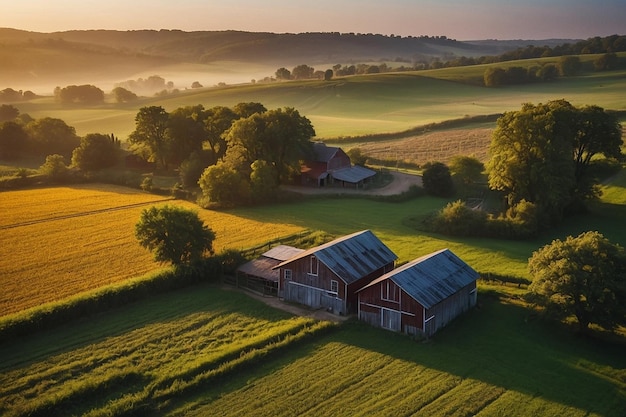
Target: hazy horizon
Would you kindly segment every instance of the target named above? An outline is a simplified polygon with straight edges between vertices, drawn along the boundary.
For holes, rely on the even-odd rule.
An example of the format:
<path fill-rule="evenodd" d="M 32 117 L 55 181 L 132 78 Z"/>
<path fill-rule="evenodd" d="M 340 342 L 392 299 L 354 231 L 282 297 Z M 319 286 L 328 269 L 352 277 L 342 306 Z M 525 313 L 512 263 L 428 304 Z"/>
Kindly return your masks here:
<path fill-rule="evenodd" d="M 596 36 L 606 36 L 626 33 L 626 8 L 622 0 L 608 0 L 601 3 L 584 0 L 529 0 L 522 2 L 507 0 L 448 0 L 444 2 L 436 0 L 389 0 L 385 2 L 370 0 L 320 0 L 309 3 L 280 0 L 232 0 L 225 2 L 194 0 L 136 0 L 132 2 L 117 0 L 103 2 L 72 0 L 25 0 L 18 2 L 7 2 L 0 17 L 0 27 L 48 33 L 71 30 L 94 30 L 103 29 L 118 30 L 167 29 L 189 31 L 239 30 L 253 32 L 293 33 L 312 32 L 370 33 L 405 36 L 446 36 L 456 40 L 515 39 L 585 39 Z"/>

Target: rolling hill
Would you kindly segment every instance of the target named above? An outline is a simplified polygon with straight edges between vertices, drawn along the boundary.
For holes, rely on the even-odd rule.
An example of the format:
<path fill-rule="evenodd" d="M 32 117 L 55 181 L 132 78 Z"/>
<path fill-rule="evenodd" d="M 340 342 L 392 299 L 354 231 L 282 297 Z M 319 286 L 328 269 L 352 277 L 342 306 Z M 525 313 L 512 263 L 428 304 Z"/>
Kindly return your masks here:
<path fill-rule="evenodd" d="M 167 72 L 169 67 L 185 64 L 193 74 L 210 73 L 214 82 L 244 82 L 273 75 L 277 68 L 306 64 L 326 69 L 335 64 L 355 64 L 367 62 L 393 62 L 398 66 L 430 61 L 436 59 L 446 60 L 461 56 L 472 57 L 496 54 L 530 44 L 545 45 L 558 45 L 565 40 L 518 41 L 499 41 L 495 40 L 463 42 L 441 36 L 402 37 L 373 34 L 333 33 L 314 33 L 284 34 L 232 31 L 205 31 L 187 32 L 176 30 L 148 30 L 126 31 L 97 30 L 44 33 L 5 28 L 0 28 L 0 79 L 4 83 L 0 87 L 34 91 L 43 94 L 48 94 L 57 86 L 86 83 L 100 85 L 107 90 L 118 82 Z"/>

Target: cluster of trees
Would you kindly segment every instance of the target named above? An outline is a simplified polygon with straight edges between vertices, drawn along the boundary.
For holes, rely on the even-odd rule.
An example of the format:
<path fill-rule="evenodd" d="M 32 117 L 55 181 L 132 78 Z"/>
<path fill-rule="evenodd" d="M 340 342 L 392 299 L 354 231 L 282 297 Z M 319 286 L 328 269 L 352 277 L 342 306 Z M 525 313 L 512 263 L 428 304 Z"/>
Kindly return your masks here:
<path fill-rule="evenodd" d="M 599 192 L 593 169 L 595 155 L 602 155 L 606 158 L 621 158 L 621 126 L 614 115 L 597 106 L 575 107 L 563 99 L 536 105 L 528 103 L 523 105 L 521 110 L 506 113 L 498 119 L 489 150 L 490 156 L 487 166 L 489 177 L 489 186 L 504 193 L 508 207 L 513 208 L 522 201 L 530 202 L 536 205 L 539 225 L 549 225 L 559 222 L 567 212 L 583 207 L 586 200 L 597 197 Z"/>
<path fill-rule="evenodd" d="M 89 134 L 80 138 L 73 127 L 68 125 L 61 119 L 47 117 L 33 120 L 29 115 L 21 115 L 18 109 L 11 105 L 0 105 L 0 158 L 11 160 L 26 156 L 47 158 L 39 171 L 55 179 L 61 179 L 69 172 L 65 161 L 70 161 L 71 166 L 84 171 L 93 171 L 113 166 L 118 162 L 120 154 L 120 140 L 113 135 L 101 134 Z"/>
<path fill-rule="evenodd" d="M 328 79 L 332 78 L 333 74 L 333 70 L 328 70 L 324 71 L 318 70 L 317 71 L 312 67 L 305 64 L 301 64 L 293 68 L 291 71 L 286 68 L 282 67 L 278 69 L 275 73 L 276 79 L 281 80 L 288 80 L 315 79 Z"/>
<path fill-rule="evenodd" d="M 560 76 L 564 77 L 578 75 L 583 69 L 583 64 L 578 56 L 562 56 L 556 64 L 550 63 L 539 66 L 528 67 L 514 66 L 504 68 L 491 66 L 486 69 L 483 77 L 485 86 L 490 87 L 506 85 L 521 84 L 543 81 L 550 81 L 555 79 Z M 597 58 L 593 63 L 593 69 L 597 71 L 603 71 L 617 68 L 619 63 L 617 56 L 613 53 L 607 53 Z"/>
<path fill-rule="evenodd" d="M 179 108 L 169 113 L 159 106 L 141 107 L 135 119 L 136 127 L 129 137 L 133 151 L 156 163 L 160 168 L 165 169 L 172 165 L 178 165 L 183 186 L 192 187 L 199 184 L 206 202 L 226 205 L 243 204 L 271 198 L 280 183 L 286 181 L 299 172 L 300 161 L 312 153 L 311 139 L 315 133 L 310 121 L 293 108 L 267 110 L 260 102 L 238 103 L 234 108 L 219 106 L 207 109 L 200 105 Z"/>
<path fill-rule="evenodd" d="M 490 158 L 486 166 L 489 187 L 502 193 L 506 206 L 501 213 L 491 214 L 469 207 L 461 201 L 450 203 L 431 219 L 426 227 L 446 234 L 518 238 L 536 236 L 540 231 L 561 221 L 565 215 L 586 210 L 586 202 L 599 196 L 599 172 L 608 161 L 621 159 L 621 126 L 614 115 L 597 106 L 576 107 L 564 100 L 556 100 L 541 104 L 524 104 L 521 110 L 508 112 L 498 119 L 489 150 Z M 432 178 L 436 180 L 432 186 L 431 173 L 424 169 L 424 187 L 432 187 L 431 193 L 447 196 L 451 195 L 449 175 L 442 164 L 433 164 L 429 169 L 434 170 Z M 476 173 L 480 168 L 479 164 L 465 165 Z M 595 157 L 601 154 L 605 159 Z"/>
<path fill-rule="evenodd" d="M 571 44 L 567 43 L 550 48 L 546 46 L 539 47 L 531 45 L 501 54 L 497 56 L 498 62 L 545 57 L 573 55 L 590 54 L 616 53 L 626 51 L 626 36 L 622 35 L 613 35 L 605 37 L 594 37 Z"/>
<path fill-rule="evenodd" d="M 6 88 L 0 91 L 0 102 L 8 103 L 12 103 L 22 101 L 31 100 L 37 97 L 37 95 L 31 91 L 27 90 L 28 91 L 16 90 L 10 88 Z"/>
<path fill-rule="evenodd" d="M 170 91 L 174 89 L 174 83 L 171 81 L 167 81 L 162 77 L 158 75 L 153 75 L 146 78 L 139 78 L 135 80 L 129 80 L 118 83 L 113 87 L 119 87 L 137 94 L 148 95 L 152 95 L 156 93 L 161 93 Z"/>
<path fill-rule="evenodd" d="M 104 91 L 93 85 L 86 84 L 84 85 L 71 85 L 63 88 L 59 87 L 55 88 L 54 93 L 55 99 L 64 104 L 78 103 L 83 104 L 99 104 L 104 102 Z"/>
<path fill-rule="evenodd" d="M 40 157 L 52 154 L 59 154 L 69 158 L 72 152 L 80 143 L 80 139 L 76 134 L 75 129 L 60 119 L 46 117 L 39 119 L 33 119 L 27 115 L 21 115 L 18 109 L 11 105 L 1 105 L 0 110 L 0 157 L 7 159 L 16 159 L 23 155 Z"/>

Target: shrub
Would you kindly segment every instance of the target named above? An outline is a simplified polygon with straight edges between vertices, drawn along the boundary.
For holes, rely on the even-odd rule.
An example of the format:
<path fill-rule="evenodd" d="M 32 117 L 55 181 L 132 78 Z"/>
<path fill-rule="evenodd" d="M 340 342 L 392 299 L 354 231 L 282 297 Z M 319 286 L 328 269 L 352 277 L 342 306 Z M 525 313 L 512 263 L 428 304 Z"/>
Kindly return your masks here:
<path fill-rule="evenodd" d="M 444 164 L 440 162 L 430 162 L 425 164 L 422 178 L 423 182 L 423 186 L 427 193 L 435 196 L 444 197 L 450 197 L 454 192 L 454 187 L 449 168 Z"/>
<path fill-rule="evenodd" d="M 487 220 L 487 214 L 480 210 L 470 209 L 461 199 L 446 205 L 435 217 L 432 221 L 432 226 L 434 230 L 440 233 L 456 236 L 479 236 L 483 234 Z"/>

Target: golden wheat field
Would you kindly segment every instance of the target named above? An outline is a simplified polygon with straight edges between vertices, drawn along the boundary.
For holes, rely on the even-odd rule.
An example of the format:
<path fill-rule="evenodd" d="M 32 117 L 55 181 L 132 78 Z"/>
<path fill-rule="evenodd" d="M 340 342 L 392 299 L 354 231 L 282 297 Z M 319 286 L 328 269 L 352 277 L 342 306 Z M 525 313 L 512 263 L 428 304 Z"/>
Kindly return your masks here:
<path fill-rule="evenodd" d="M 195 210 L 203 220 L 216 234 L 214 249 L 218 252 L 228 248 L 242 249 L 259 244 L 271 239 L 299 232 L 303 228 L 295 225 L 263 223 L 222 212 L 203 210 L 189 202 L 173 200 L 123 187 L 90 184 L 70 187 L 58 187 L 4 192 L 0 194 L 0 310 L 0 316 L 9 314 L 74 295 L 78 293 L 138 276 L 159 268 L 149 252 L 140 246 L 134 236 L 134 229 L 142 210 L 153 205 L 174 204 Z"/>

